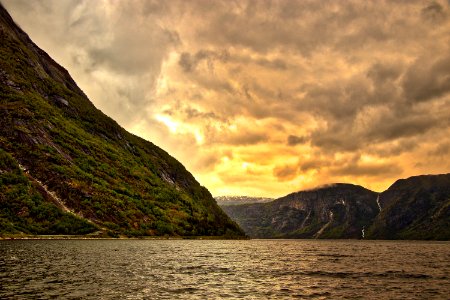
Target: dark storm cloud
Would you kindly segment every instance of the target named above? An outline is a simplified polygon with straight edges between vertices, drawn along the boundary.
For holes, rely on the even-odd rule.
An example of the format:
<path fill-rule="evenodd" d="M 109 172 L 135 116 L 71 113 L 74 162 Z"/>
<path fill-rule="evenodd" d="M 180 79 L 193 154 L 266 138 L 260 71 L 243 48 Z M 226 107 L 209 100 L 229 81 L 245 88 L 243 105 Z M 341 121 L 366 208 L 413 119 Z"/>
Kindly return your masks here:
<path fill-rule="evenodd" d="M 365 164 L 353 163 L 355 164 L 350 164 L 333 168 L 329 171 L 335 175 L 356 176 L 372 177 L 385 176 L 389 176 L 393 175 L 397 176 L 402 173 L 402 168 L 395 163 L 375 164 Z"/>
<path fill-rule="evenodd" d="M 191 72 L 195 71 L 198 65 L 199 64 L 204 61 L 207 63 L 209 69 L 213 69 L 213 65 L 215 60 L 221 61 L 222 62 L 226 62 L 230 54 L 225 50 L 219 53 L 217 52 L 204 50 L 200 50 L 194 54 L 188 53 L 190 52 L 185 52 L 181 53 L 179 61 L 179 65 L 184 72 Z"/>
<path fill-rule="evenodd" d="M 286 70 L 288 67 L 287 62 L 282 59 L 272 59 L 274 60 L 266 59 L 257 59 L 256 62 L 259 65 L 263 67 L 268 68 L 282 70 Z"/>
<path fill-rule="evenodd" d="M 299 108 L 307 108 L 315 113 L 332 119 L 333 121 L 337 119 L 343 122 L 347 122 L 354 118 L 357 112 L 363 107 L 369 103 L 370 99 L 370 91 L 368 81 L 357 76 L 346 82 L 341 81 L 327 86 L 318 85 L 314 87 L 310 87 L 303 102 L 299 103 Z"/>
<path fill-rule="evenodd" d="M 295 165 L 285 165 L 283 166 L 278 166 L 273 169 L 273 175 L 280 181 L 287 181 L 292 179 L 296 177 L 298 171 L 298 167 Z"/>
<path fill-rule="evenodd" d="M 372 65 L 367 72 L 367 77 L 372 80 L 378 89 L 381 85 L 390 82 L 395 82 L 400 76 L 404 67 L 401 62 L 396 60 L 396 61 L 381 62 L 377 62 Z"/>
<path fill-rule="evenodd" d="M 210 43 L 247 47 L 262 54 L 275 49 L 290 49 L 308 55 L 325 45 L 336 51 L 349 51 L 356 55 L 368 55 L 363 50 L 388 46 L 384 51 L 390 52 L 395 49 L 399 58 L 377 59 L 363 71 L 348 79 L 337 80 L 333 83 L 304 85 L 302 89 L 306 95 L 284 104 L 282 111 L 278 109 L 269 96 L 264 100 L 264 94 L 269 95 L 271 91 L 259 93 L 254 83 L 245 95 L 259 95 L 260 102 L 254 105 L 250 103 L 245 104 L 248 114 L 260 118 L 279 116 L 286 111 L 291 115 L 288 120 L 292 122 L 296 113 L 309 112 L 327 123 L 327 127 L 315 130 L 312 134 L 313 145 L 326 148 L 330 146 L 335 150 L 351 151 L 363 147 L 370 141 L 382 142 L 398 138 L 424 134 L 442 122 L 442 118 L 425 117 L 429 113 L 425 110 L 418 111 L 403 107 L 409 101 L 422 101 L 446 95 L 449 87 L 448 64 L 446 57 L 441 56 L 449 47 L 437 48 L 433 60 L 409 62 L 401 57 L 403 47 L 407 48 L 423 39 L 424 44 L 433 42 L 429 36 L 431 28 L 420 24 L 421 18 L 426 15 L 434 17 L 445 15 L 448 8 L 436 2 L 421 7 L 414 3 L 404 3 L 404 13 L 397 9 L 392 9 L 387 5 L 374 6 L 369 3 L 352 1 L 343 4 L 308 2 L 254 2 L 242 3 L 239 10 L 221 12 L 198 34 Z M 371 128 L 360 128 L 359 120 L 363 112 L 372 107 L 378 120 L 372 120 Z M 390 111 L 394 111 L 393 115 L 383 116 L 384 110 L 376 111 L 378 106 L 382 105 Z M 403 17 L 406 10 L 410 14 L 410 18 Z M 283 26 L 278 26 L 283 19 Z"/>
<path fill-rule="evenodd" d="M 449 110 L 443 110 L 435 111 L 432 102 L 427 106 L 414 106 L 414 102 L 419 102 L 439 100 L 444 101 L 444 107 L 448 107 L 449 100 L 442 100 L 450 91 L 450 60 L 447 52 L 445 56 L 419 59 L 408 65 L 402 63 L 384 64 L 376 63 L 369 67 L 365 75 L 357 75 L 345 81 L 340 81 L 339 84 L 325 86 L 319 85 L 306 87 L 307 92 L 304 100 L 298 102 L 299 109 L 307 109 L 327 122 L 327 126 L 313 131 L 311 135 L 312 144 L 318 147 L 330 150 L 352 151 L 371 143 L 383 142 L 402 138 L 423 135 L 433 129 L 444 129 L 449 127 L 450 114 Z"/>
<path fill-rule="evenodd" d="M 206 153 L 208 154 L 204 155 L 197 160 L 196 159 L 195 165 L 196 169 L 203 171 L 209 171 L 213 170 L 215 166 L 219 163 L 220 159 L 220 157 L 218 153 Z"/>
<path fill-rule="evenodd" d="M 439 144 L 429 153 L 433 156 L 443 157 L 446 158 L 450 152 L 450 142 L 446 142 Z"/>
<path fill-rule="evenodd" d="M 432 1 L 429 5 L 423 8 L 421 12 L 422 13 L 422 17 L 426 20 L 436 22 L 440 22 L 446 19 L 447 17 L 447 12 L 443 6 L 439 3 L 435 1 Z"/>
<path fill-rule="evenodd" d="M 34 39 L 67 68 L 98 107 L 127 127 L 136 128 L 148 138 L 160 141 L 162 146 L 205 179 L 205 184 L 227 184 L 225 190 L 246 183 L 247 191 L 267 191 L 274 186 L 283 193 L 294 186 L 308 184 L 315 185 L 344 176 L 350 180 L 364 178 L 360 184 L 382 182 L 377 188 L 401 174 L 412 175 L 424 172 L 445 171 L 450 165 L 442 159 L 431 158 L 448 156 L 450 129 L 450 26 L 448 1 L 342 1 L 288 0 L 274 1 L 182 0 L 160 1 L 141 0 L 123 1 L 70 1 L 52 0 L 42 1 L 4 0 L 6 6 Z M 410 161 L 421 161 L 420 165 Z"/>
<path fill-rule="evenodd" d="M 178 63 L 182 70 L 186 72 L 191 72 L 195 71 L 198 65 L 203 62 L 206 62 L 211 69 L 215 61 L 218 61 L 224 63 L 230 62 L 231 63 L 237 63 L 246 65 L 251 64 L 258 65 L 265 68 L 281 70 L 285 70 L 288 68 L 288 64 L 285 60 L 278 58 L 273 59 L 261 58 L 253 58 L 247 55 L 237 54 L 231 56 L 228 50 L 224 50 L 218 51 L 204 50 L 200 50 L 195 53 L 185 52 L 181 53 Z"/>
<path fill-rule="evenodd" d="M 406 138 L 398 139 L 392 142 L 378 144 L 374 145 L 366 150 L 368 154 L 373 155 L 379 157 L 391 157 L 396 156 L 410 152 L 414 151 L 417 147 L 421 145 L 421 141 L 420 138 L 416 138 Z"/>
<path fill-rule="evenodd" d="M 194 60 L 191 56 L 191 54 L 187 52 L 183 52 L 180 56 L 179 63 L 180 67 L 186 72 L 190 72 L 194 70 L 196 66 L 197 62 L 194 62 Z"/>
<path fill-rule="evenodd" d="M 376 127 L 372 127 L 369 132 L 366 133 L 369 140 L 371 139 L 375 141 L 384 141 L 407 137 L 418 136 L 426 133 L 437 126 L 448 126 L 449 121 L 439 125 L 441 120 L 432 116 L 424 115 L 408 115 L 404 116 L 382 118 L 376 125 Z"/>
<path fill-rule="evenodd" d="M 407 100 L 420 102 L 421 101 L 427 101 L 450 93 L 450 56 L 447 52 L 445 56 L 428 55 L 420 58 L 407 70 L 403 83 L 403 88 Z"/>
<path fill-rule="evenodd" d="M 268 141 L 268 135 L 264 133 L 256 132 L 249 132 L 243 131 L 245 132 L 234 133 L 236 134 L 230 134 L 229 136 L 219 139 L 223 144 L 224 143 L 237 146 L 248 145 L 253 145 Z"/>
<path fill-rule="evenodd" d="M 324 170 L 331 176 L 337 177 L 344 176 L 370 177 L 398 175 L 402 173 L 402 168 L 395 163 L 391 162 L 387 163 L 375 162 L 370 163 L 361 161 L 361 156 L 358 154 L 354 154 L 339 160 L 335 160 L 319 158 L 314 158 L 302 161 L 299 162 L 298 167 L 299 171 L 303 173 L 313 170 L 314 171 L 318 171 Z"/>
<path fill-rule="evenodd" d="M 346 122 L 340 122 L 341 119 L 334 120 L 328 119 L 329 124 L 326 128 L 314 131 L 311 136 L 311 142 L 315 146 L 329 152 L 338 151 L 355 151 L 359 149 L 365 149 L 377 144 L 404 138 L 419 137 L 436 130 L 447 130 L 450 125 L 450 111 L 435 112 L 431 113 L 426 110 L 420 110 L 416 111 L 411 109 L 402 108 L 395 111 L 390 112 L 385 110 L 375 111 L 377 117 L 365 128 L 361 128 L 354 118 L 346 120 Z"/>
<path fill-rule="evenodd" d="M 273 49 L 288 48 L 306 55 L 313 55 L 318 48 L 331 47 L 337 51 L 359 48 L 366 48 L 375 43 L 391 40 L 402 40 L 418 33 L 416 29 L 410 27 L 410 23 L 396 15 L 396 11 L 389 11 L 388 5 L 380 5 L 363 1 L 350 1 L 338 3 L 334 1 L 242 1 L 235 4 L 235 9 L 224 9 L 216 11 L 214 18 L 208 19 L 208 24 L 198 31 L 198 38 L 203 41 L 220 45 L 229 44 L 236 46 L 247 47 L 257 52 L 265 53 Z M 407 3 L 403 3 L 408 9 L 412 9 L 413 3 L 408 7 Z"/>
<path fill-rule="evenodd" d="M 321 159 L 311 159 L 309 160 L 303 161 L 299 163 L 299 168 L 301 172 L 306 172 L 310 170 L 320 170 L 320 168 L 330 165 L 327 162 Z"/>
<path fill-rule="evenodd" d="M 289 135 L 287 141 L 288 145 L 290 146 L 294 146 L 300 144 L 302 144 L 308 141 L 308 138 L 303 136 Z"/>
<path fill-rule="evenodd" d="M 223 119 L 213 112 L 202 112 L 196 109 L 189 107 L 184 110 L 184 111 L 188 119 L 209 119 L 220 120 L 225 122 L 227 121 Z"/>

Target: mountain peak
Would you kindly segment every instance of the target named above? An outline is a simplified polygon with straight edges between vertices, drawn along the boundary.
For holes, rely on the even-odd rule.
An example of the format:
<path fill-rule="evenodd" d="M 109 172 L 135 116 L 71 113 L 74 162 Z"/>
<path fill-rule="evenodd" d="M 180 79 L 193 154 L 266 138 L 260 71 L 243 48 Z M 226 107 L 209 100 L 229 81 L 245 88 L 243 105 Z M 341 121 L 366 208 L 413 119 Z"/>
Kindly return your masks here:
<path fill-rule="evenodd" d="M 0 128 L 0 200 L 2 209 L 0 213 L 0 232 L 35 234 L 76 233 L 82 234 L 99 230 L 100 234 L 121 235 L 214 235 L 243 236 L 243 232 L 217 205 L 208 190 L 200 185 L 183 165 L 157 146 L 128 132 L 94 106 L 70 76 L 68 71 L 57 63 L 46 53 L 33 43 L 26 33 L 16 25 L 4 7 L 0 6 Z"/>
<path fill-rule="evenodd" d="M 320 185 L 314 188 L 302 190 L 296 193 L 309 192 L 319 191 L 328 190 L 336 190 L 355 189 L 367 189 L 363 187 L 362 186 L 349 183 L 330 183 L 328 184 Z"/>
<path fill-rule="evenodd" d="M 361 238 L 363 227 L 368 227 L 378 213 L 377 194 L 360 186 L 343 183 L 336 183 L 321 186 L 314 189 L 292 193 L 268 203 L 260 203 L 231 206 L 223 206 L 224 210 L 252 237 L 267 238 Z"/>
<path fill-rule="evenodd" d="M 422 175 L 398 180 L 387 190 L 381 193 L 376 193 L 358 185 L 342 183 L 330 184 L 311 189 L 293 193 L 268 203 L 259 203 L 231 206 L 222 206 L 225 210 L 251 237 L 266 238 L 358 238 L 381 239 L 431 239 L 446 240 L 450 239 L 450 174 Z"/>

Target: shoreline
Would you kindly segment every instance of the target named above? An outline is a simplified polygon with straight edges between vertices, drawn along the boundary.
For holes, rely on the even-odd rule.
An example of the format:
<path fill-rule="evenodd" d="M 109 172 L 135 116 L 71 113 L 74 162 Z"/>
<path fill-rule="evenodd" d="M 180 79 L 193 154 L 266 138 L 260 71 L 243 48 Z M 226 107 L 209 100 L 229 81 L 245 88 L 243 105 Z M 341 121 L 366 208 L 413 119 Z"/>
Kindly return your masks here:
<path fill-rule="evenodd" d="M 235 237 L 213 236 L 152 236 L 132 237 L 122 236 L 116 237 L 94 236 L 72 235 L 19 235 L 17 236 L 0 236 L 0 241 L 23 240 L 285 240 L 326 241 L 336 241 L 336 242 L 349 240 L 358 241 L 377 241 L 420 242 L 437 242 L 450 243 L 450 240 L 421 240 L 413 239 L 409 240 L 405 239 L 392 239 L 388 240 L 378 239 L 294 239 L 275 238 L 265 239 L 245 237 Z"/>
<path fill-rule="evenodd" d="M 150 236 L 134 237 L 120 236 L 116 238 L 114 237 L 93 236 L 73 235 L 29 235 L 25 236 L 0 236 L 0 241 L 5 240 L 248 240 L 251 238 L 245 237 L 235 237 L 213 236 Z"/>

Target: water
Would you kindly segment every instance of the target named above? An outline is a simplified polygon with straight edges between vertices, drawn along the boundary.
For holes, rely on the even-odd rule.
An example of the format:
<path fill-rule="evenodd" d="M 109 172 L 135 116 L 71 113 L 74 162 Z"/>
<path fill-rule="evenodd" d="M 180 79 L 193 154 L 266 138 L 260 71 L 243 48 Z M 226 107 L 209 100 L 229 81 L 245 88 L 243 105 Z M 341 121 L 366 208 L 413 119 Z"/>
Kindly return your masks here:
<path fill-rule="evenodd" d="M 50 240 L 44 241 L 16 240 L 12 241 L 0 241 L 0 299 L 7 299 L 245 299 L 284 299 L 301 298 L 324 299 L 350 298 L 381 299 L 449 299 L 450 291 L 450 242 L 342 241 L 304 240 L 252 240 L 248 241 L 188 240 Z"/>

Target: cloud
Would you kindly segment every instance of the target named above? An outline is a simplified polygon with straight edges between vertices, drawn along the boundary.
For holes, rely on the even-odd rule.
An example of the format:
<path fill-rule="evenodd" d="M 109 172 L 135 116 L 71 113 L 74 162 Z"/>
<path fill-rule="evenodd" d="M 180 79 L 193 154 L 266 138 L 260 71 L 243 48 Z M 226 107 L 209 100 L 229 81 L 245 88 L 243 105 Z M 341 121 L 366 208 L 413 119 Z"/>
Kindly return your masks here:
<path fill-rule="evenodd" d="M 310 170 L 315 170 L 317 171 L 326 166 L 330 164 L 321 159 L 311 159 L 309 160 L 303 161 L 299 163 L 299 167 L 300 171 L 305 172 L 309 171 Z"/>
<path fill-rule="evenodd" d="M 397 61 L 379 62 L 379 61 L 370 66 L 367 72 L 367 77 L 373 81 L 375 87 L 379 87 L 386 84 L 391 82 L 395 82 L 400 76 L 404 67 L 400 61 L 396 60 Z"/>
<path fill-rule="evenodd" d="M 289 135 L 287 141 L 288 145 L 290 146 L 294 146 L 298 144 L 302 144 L 306 142 L 308 139 L 306 137 L 302 136 L 301 137 L 293 135 Z"/>
<path fill-rule="evenodd" d="M 214 170 L 215 165 L 219 163 L 220 159 L 220 156 L 216 153 L 208 153 L 210 154 L 203 155 L 196 160 L 195 164 L 195 168 L 199 170 L 205 171 L 209 171 Z"/>
<path fill-rule="evenodd" d="M 278 166 L 273 169 L 273 173 L 276 178 L 280 181 L 287 181 L 295 178 L 297 174 L 298 168 L 297 166 L 293 165 L 285 165 L 281 166 Z"/>
<path fill-rule="evenodd" d="M 428 21 L 436 22 L 440 22 L 444 21 L 447 17 L 448 14 L 445 9 L 440 3 L 436 1 L 432 1 L 429 5 L 423 8 L 421 12 L 424 19 Z"/>
<path fill-rule="evenodd" d="M 237 146 L 244 145 L 252 145 L 264 142 L 268 140 L 268 135 L 264 133 L 260 132 L 243 131 L 245 132 L 233 133 L 232 133 L 222 139 L 219 138 L 219 141 L 226 144 L 231 145 Z"/>
<path fill-rule="evenodd" d="M 174 49 L 180 44 L 180 38 L 176 30 L 161 25 L 163 16 L 149 15 L 152 11 L 164 11 L 164 5 L 151 5 L 146 1 L 117 2 L 113 5 L 108 1 L 52 1 L 14 1 L 5 3 L 7 8 L 11 7 L 13 16 L 15 11 L 19 16 L 19 23 L 24 23 L 24 28 L 27 32 L 32 33 L 31 37 L 53 57 L 67 68 L 76 81 L 100 109 L 117 120 L 124 126 L 131 126 L 147 117 L 146 112 L 154 103 L 154 93 L 163 63 Z"/>
<path fill-rule="evenodd" d="M 437 145 L 430 153 L 431 156 L 446 157 L 450 152 L 450 142 L 445 142 Z"/>
<path fill-rule="evenodd" d="M 386 176 L 401 176 L 403 170 L 399 166 L 394 163 L 386 163 L 366 164 L 355 163 L 333 168 L 332 172 L 336 175 L 355 176 L 373 177 Z"/>
<path fill-rule="evenodd" d="M 258 196 L 278 196 L 293 191 L 326 183 L 348 181 L 381 191 L 399 177 L 423 173 L 448 172 L 450 165 L 441 159 L 448 153 L 450 140 L 450 40 L 449 1 L 400 1 L 396 2 L 334 1 L 150 1 L 85 1 L 41 1 L 3 0 L 5 6 L 33 40 L 67 68 L 95 105 L 127 128 L 162 147 L 186 165 L 195 176 L 215 194 L 248 194 Z"/>
<path fill-rule="evenodd" d="M 418 58 L 414 64 L 409 68 L 405 75 L 403 83 L 403 89 L 408 100 L 417 102 L 433 100 L 433 99 L 447 95 L 450 93 L 450 77 L 449 73 L 450 67 L 450 55 L 447 54 L 443 56 L 428 55 Z"/>
<path fill-rule="evenodd" d="M 208 67 L 210 71 L 213 71 L 213 66 L 214 60 L 218 60 L 222 62 L 226 62 L 228 58 L 229 53 L 225 50 L 220 53 L 217 53 L 213 51 L 204 50 L 200 50 L 193 55 L 188 52 L 182 52 L 178 63 L 182 70 L 187 73 L 195 71 L 198 65 L 202 62 L 206 62 Z"/>

